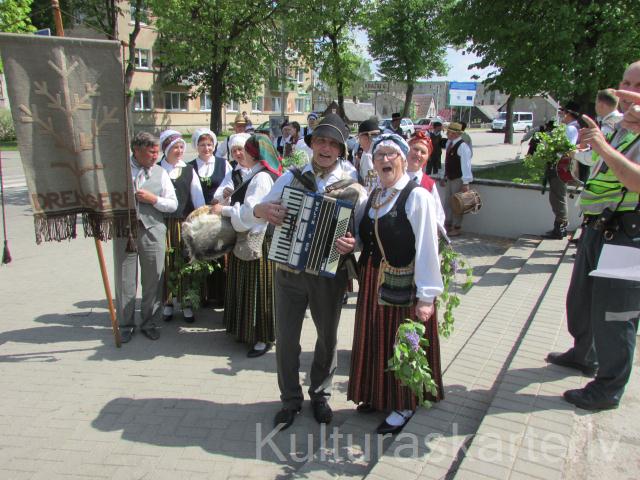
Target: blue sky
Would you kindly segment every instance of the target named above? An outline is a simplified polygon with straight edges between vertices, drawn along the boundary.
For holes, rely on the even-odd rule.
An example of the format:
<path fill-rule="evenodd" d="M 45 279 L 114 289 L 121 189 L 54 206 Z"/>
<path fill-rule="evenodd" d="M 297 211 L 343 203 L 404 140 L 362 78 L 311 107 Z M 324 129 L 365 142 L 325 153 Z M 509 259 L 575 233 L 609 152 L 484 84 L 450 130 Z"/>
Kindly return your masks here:
<path fill-rule="evenodd" d="M 471 81 L 474 74 L 479 74 L 479 81 L 484 80 L 488 73 L 493 70 L 489 69 L 477 70 L 479 69 L 468 70 L 468 66 L 478 61 L 478 57 L 473 54 L 464 54 L 463 51 L 448 47 L 447 52 L 446 60 L 450 70 L 446 76 L 429 78 L 423 80 L 437 80 L 460 81 Z M 367 51 L 368 39 L 366 32 L 359 30 L 355 32 L 355 38 L 357 43 L 361 48 L 365 56 L 370 58 Z M 376 70 L 376 63 L 373 61 L 373 70 Z"/>

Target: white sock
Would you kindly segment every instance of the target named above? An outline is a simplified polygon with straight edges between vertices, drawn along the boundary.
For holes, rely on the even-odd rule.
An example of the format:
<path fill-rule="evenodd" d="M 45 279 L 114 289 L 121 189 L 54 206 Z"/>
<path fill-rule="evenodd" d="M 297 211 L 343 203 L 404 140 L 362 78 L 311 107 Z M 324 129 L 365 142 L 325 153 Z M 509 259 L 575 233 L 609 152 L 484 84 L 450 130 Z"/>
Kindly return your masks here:
<path fill-rule="evenodd" d="M 193 313 L 192 309 L 188 307 L 186 307 L 183 309 L 183 313 L 184 317 L 189 318 L 194 316 Z"/>
<path fill-rule="evenodd" d="M 171 305 L 164 305 L 163 310 L 163 315 L 167 316 L 171 316 L 173 313 L 173 306 Z"/>
<path fill-rule="evenodd" d="M 264 350 L 266 347 L 266 343 L 262 342 L 256 342 L 256 343 L 253 347 L 254 350 Z"/>
<path fill-rule="evenodd" d="M 388 416 L 385 421 L 390 425 L 395 426 L 400 426 L 404 425 L 413 414 L 413 410 L 404 410 L 400 411 L 392 411 Z"/>

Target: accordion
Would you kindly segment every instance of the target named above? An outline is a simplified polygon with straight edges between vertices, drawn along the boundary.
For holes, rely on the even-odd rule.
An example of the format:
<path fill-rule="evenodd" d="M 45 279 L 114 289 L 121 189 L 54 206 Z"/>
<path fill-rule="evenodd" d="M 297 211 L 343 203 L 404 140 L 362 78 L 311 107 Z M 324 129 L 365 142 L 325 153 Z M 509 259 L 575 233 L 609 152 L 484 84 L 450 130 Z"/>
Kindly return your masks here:
<path fill-rule="evenodd" d="M 311 274 L 331 277 L 335 276 L 341 256 L 336 249 L 335 241 L 346 234 L 353 209 L 353 203 L 316 193 L 307 192 L 290 187 L 284 187 L 281 204 L 287 208 L 287 215 L 282 225 L 275 227 L 269 252 L 268 259 L 288 266 L 294 270 L 303 271 Z"/>

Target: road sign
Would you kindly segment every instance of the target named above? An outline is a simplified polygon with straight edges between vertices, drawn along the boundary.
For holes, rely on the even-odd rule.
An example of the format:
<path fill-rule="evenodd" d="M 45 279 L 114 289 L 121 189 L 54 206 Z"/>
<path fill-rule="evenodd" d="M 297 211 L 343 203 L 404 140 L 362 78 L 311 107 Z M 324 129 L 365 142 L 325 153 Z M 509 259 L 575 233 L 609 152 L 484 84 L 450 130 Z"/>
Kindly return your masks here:
<path fill-rule="evenodd" d="M 449 87 L 449 106 L 473 106 L 476 92 L 476 82 L 450 82 Z"/>
<path fill-rule="evenodd" d="M 389 90 L 389 82 L 383 81 L 367 81 L 369 82 L 364 82 L 365 90 L 369 91 L 370 92 L 388 92 Z"/>
<path fill-rule="evenodd" d="M 35 34 L 36 35 L 47 36 L 51 36 L 51 32 L 50 28 L 44 28 L 46 29 L 41 29 L 36 31 Z"/>

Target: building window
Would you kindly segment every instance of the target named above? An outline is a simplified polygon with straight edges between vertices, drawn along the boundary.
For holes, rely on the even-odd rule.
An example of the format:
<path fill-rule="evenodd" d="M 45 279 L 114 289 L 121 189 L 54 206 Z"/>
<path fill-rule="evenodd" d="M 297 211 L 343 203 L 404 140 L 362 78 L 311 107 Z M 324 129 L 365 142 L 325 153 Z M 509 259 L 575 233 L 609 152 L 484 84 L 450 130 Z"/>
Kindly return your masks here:
<path fill-rule="evenodd" d="M 136 48 L 135 51 L 135 57 L 134 64 L 136 68 L 141 69 L 149 69 L 150 65 L 150 50 L 146 49 L 142 49 Z"/>
<path fill-rule="evenodd" d="M 271 100 L 271 106 L 272 106 L 271 110 L 275 112 L 280 112 L 281 110 L 281 98 L 279 97 L 272 97 Z"/>
<path fill-rule="evenodd" d="M 237 112 L 239 108 L 239 103 L 235 100 L 230 100 L 228 106 L 228 111 Z"/>
<path fill-rule="evenodd" d="M 148 111 L 152 109 L 151 102 L 151 96 L 150 91 L 134 91 L 134 111 Z"/>
<path fill-rule="evenodd" d="M 303 98 L 296 98 L 295 101 L 295 112 L 298 113 L 303 112 L 304 110 L 304 103 L 305 103 Z"/>
<path fill-rule="evenodd" d="M 187 93 L 183 92 L 165 92 L 165 110 L 184 111 L 188 111 L 188 104 L 187 106 L 188 98 Z"/>
<path fill-rule="evenodd" d="M 297 83 L 301 84 L 302 83 L 304 82 L 304 77 L 305 71 L 302 69 L 297 69 L 296 73 L 296 77 Z"/>
<path fill-rule="evenodd" d="M 252 101 L 252 111 L 257 112 L 262 112 L 264 107 L 264 97 L 260 96 L 258 97 Z"/>
<path fill-rule="evenodd" d="M 200 99 L 200 111 L 211 111 L 211 99 L 208 93 L 205 92 L 201 94 Z"/>
<path fill-rule="evenodd" d="M 309 98 L 305 98 L 304 103 L 304 111 L 307 112 L 311 112 L 311 99 Z"/>

